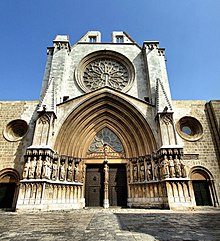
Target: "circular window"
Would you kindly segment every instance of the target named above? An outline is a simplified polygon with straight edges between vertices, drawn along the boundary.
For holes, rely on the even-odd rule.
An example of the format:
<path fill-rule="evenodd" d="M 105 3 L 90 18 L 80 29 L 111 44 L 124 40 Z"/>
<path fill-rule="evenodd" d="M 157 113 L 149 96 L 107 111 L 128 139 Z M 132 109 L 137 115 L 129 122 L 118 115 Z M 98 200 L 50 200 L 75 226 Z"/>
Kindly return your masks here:
<path fill-rule="evenodd" d="M 187 140 L 190 141 L 195 141 L 201 138 L 203 133 L 202 125 L 201 124 L 196 118 L 188 116 L 181 118 L 176 125 L 176 128 L 178 133 L 182 138 Z"/>
<path fill-rule="evenodd" d="M 4 130 L 4 134 L 3 132 L 5 138 L 10 141 L 17 141 L 23 138 L 27 132 L 28 130 L 28 125 L 26 121 L 19 119 L 15 120 L 14 120 L 10 122 L 9 122 Z"/>
<path fill-rule="evenodd" d="M 134 74 L 134 70 L 133 66 L 129 60 L 121 54 L 111 51 L 100 51 L 89 55 L 83 59 L 79 65 L 78 69 L 76 71 L 76 78 L 77 82 L 81 89 L 82 89 L 86 92 L 92 91 L 107 86 L 120 91 L 127 92 L 131 87 L 133 82 Z"/>

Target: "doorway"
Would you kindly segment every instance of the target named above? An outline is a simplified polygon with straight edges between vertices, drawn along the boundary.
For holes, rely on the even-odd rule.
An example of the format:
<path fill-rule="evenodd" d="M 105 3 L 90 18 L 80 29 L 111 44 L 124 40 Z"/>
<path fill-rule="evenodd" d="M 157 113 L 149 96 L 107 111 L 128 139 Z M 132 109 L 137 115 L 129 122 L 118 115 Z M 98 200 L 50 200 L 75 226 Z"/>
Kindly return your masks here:
<path fill-rule="evenodd" d="M 15 191 L 16 187 L 16 183 L 0 183 L 0 208 L 3 209 L 11 209 L 12 207 Z"/>
<path fill-rule="evenodd" d="M 103 207 L 104 193 L 104 165 L 87 165 L 86 172 L 86 189 L 85 187 L 86 193 L 85 192 L 86 205 L 88 207 Z M 108 189 L 109 205 L 112 206 L 120 206 L 122 207 L 127 205 L 127 185 L 126 170 L 126 166 L 120 164 L 116 165 L 110 164 L 109 167 L 109 185 Z"/>
<path fill-rule="evenodd" d="M 126 166 L 124 165 L 109 165 L 109 205 L 112 206 L 119 206 L 123 207 L 127 206 L 127 185 L 126 170 Z"/>
<path fill-rule="evenodd" d="M 197 168 L 193 170 L 191 176 L 194 192 L 195 199 L 197 207 L 198 206 L 213 206 L 211 194 L 210 192 L 211 188 L 211 183 L 210 178 L 208 174 L 208 172 L 203 169 L 199 168 Z"/>
<path fill-rule="evenodd" d="M 194 193 L 197 207 L 198 206 L 212 206 L 212 203 L 209 188 L 208 182 L 205 180 L 196 180 L 194 182 L 193 180 L 193 185 Z"/>
<path fill-rule="evenodd" d="M 11 210 L 15 210 L 15 205 L 16 207 L 15 201 L 17 197 L 18 193 L 17 185 L 19 180 L 19 174 L 13 169 L 3 169 L 0 174 L 0 209 Z"/>
<path fill-rule="evenodd" d="M 104 177 L 103 166 L 101 165 L 87 165 L 86 172 L 86 196 L 85 194 L 86 200 L 86 206 L 91 207 L 103 206 L 104 192 Z"/>

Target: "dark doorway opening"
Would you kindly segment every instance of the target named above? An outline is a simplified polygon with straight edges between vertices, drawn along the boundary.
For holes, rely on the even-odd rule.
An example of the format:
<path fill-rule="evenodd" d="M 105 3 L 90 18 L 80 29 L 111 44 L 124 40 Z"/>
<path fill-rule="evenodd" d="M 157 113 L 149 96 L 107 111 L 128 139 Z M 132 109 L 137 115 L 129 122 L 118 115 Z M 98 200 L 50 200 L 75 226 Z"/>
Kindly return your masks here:
<path fill-rule="evenodd" d="M 209 184 L 207 180 L 194 180 L 193 183 L 194 193 L 197 207 L 198 206 L 212 206 L 212 203 L 209 188 Z"/>
<path fill-rule="evenodd" d="M 16 183 L 0 183 L 0 208 L 3 209 L 12 209 L 13 203 L 16 187 Z"/>

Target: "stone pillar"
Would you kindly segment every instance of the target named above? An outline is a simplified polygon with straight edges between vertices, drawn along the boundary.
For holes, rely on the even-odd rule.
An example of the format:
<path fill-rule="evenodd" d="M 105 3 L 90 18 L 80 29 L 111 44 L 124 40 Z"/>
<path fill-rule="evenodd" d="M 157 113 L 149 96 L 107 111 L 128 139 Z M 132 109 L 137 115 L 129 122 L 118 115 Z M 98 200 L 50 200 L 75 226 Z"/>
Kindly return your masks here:
<path fill-rule="evenodd" d="M 105 162 L 104 167 L 104 200 L 103 204 L 104 208 L 108 208 L 109 206 L 109 201 L 108 192 L 109 176 L 109 168 L 107 162 Z"/>

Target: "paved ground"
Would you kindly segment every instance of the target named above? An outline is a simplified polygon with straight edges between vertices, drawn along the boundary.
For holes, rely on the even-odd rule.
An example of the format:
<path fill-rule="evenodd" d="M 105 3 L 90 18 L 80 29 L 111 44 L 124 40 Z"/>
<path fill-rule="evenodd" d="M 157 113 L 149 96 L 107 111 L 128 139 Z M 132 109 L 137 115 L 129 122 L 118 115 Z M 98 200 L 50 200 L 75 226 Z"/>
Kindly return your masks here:
<path fill-rule="evenodd" d="M 31 241 L 38 240 L 47 241 L 51 240 L 55 241 L 62 240 L 60 241 L 72 240 L 76 241 L 97 240 L 143 241 L 151 241 L 155 240 L 162 241 L 178 241 L 191 240 L 220 241 L 220 211 L 214 211 L 177 212 L 165 210 L 152 210 L 130 209 L 86 209 L 86 210 L 44 212 L 18 212 L 14 213 L 10 212 L 0 212 L 0 240 L 22 241 L 31 240 Z"/>

